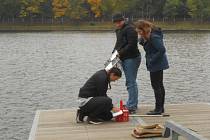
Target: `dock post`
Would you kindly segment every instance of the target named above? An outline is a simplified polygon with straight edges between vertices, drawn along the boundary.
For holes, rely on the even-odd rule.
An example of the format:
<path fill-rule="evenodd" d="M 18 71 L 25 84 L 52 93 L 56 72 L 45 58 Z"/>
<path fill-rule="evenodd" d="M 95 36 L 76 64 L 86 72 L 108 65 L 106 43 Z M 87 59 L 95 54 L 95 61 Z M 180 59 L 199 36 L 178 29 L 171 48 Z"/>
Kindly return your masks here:
<path fill-rule="evenodd" d="M 172 130 L 172 140 L 178 140 L 179 134 Z"/>

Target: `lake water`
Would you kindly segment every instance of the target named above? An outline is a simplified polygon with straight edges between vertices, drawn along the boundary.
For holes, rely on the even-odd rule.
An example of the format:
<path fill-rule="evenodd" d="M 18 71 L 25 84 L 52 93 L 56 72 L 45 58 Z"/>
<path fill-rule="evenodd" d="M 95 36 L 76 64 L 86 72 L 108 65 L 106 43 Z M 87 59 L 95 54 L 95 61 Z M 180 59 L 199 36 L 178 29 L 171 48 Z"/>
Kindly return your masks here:
<path fill-rule="evenodd" d="M 0 140 L 24 140 L 28 139 L 29 133 L 36 110 L 41 109 L 59 109 L 76 107 L 76 101 L 79 89 L 90 76 L 97 71 L 104 68 L 104 63 L 109 57 L 115 42 L 115 34 L 110 32 L 101 33 L 97 32 L 90 33 L 72 32 L 45 32 L 39 33 L 0 33 Z M 165 33 L 165 43 L 170 65 L 170 69 L 164 72 L 164 79 L 166 91 L 166 103 L 182 103 L 205 102 L 210 102 L 210 33 L 206 32 L 183 32 L 179 33 Z M 139 98 L 141 104 L 154 104 L 154 97 L 149 78 L 149 73 L 145 68 L 144 50 L 139 46 L 142 56 L 142 62 L 138 74 Z M 118 103 L 120 98 L 126 100 L 127 96 L 124 75 L 121 80 L 112 84 L 112 90 L 107 92 L 113 99 L 114 104 Z"/>

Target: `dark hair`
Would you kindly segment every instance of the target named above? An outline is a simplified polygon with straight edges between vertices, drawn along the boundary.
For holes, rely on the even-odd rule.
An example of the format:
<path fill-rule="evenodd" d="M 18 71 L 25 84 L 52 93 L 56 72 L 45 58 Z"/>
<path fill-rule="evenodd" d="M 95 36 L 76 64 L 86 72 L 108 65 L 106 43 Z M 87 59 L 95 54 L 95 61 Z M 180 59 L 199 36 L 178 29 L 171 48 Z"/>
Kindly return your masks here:
<path fill-rule="evenodd" d="M 124 21 L 125 20 L 124 16 L 120 13 L 117 13 L 113 15 L 112 20 L 113 22 Z"/>
<path fill-rule="evenodd" d="M 122 76 L 122 72 L 119 68 L 115 67 L 114 67 L 108 71 L 110 72 L 108 73 L 112 73 L 116 76 L 121 77 Z"/>

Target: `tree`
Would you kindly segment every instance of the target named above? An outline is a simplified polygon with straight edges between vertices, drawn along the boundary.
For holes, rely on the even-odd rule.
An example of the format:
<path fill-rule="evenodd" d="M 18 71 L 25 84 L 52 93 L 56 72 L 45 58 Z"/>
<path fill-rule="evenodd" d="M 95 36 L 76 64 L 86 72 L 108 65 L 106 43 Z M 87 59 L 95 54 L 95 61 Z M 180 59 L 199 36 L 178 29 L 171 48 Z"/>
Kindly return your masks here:
<path fill-rule="evenodd" d="M 20 16 L 21 17 L 33 17 L 41 14 L 40 5 L 46 1 L 47 0 L 20 0 L 21 7 Z"/>
<path fill-rule="evenodd" d="M 68 18 L 78 20 L 83 18 L 87 16 L 88 12 L 86 8 L 84 7 L 85 3 L 85 0 L 69 0 L 69 4 L 67 8 L 67 10 L 65 16 L 70 17 Z"/>
<path fill-rule="evenodd" d="M 73 20 L 78 20 L 92 18 L 98 18 L 102 19 L 102 20 L 106 18 L 110 19 L 113 14 L 117 13 L 121 13 L 128 17 L 143 17 L 141 18 L 160 17 L 183 18 L 188 17 L 198 19 L 206 20 L 210 19 L 210 0 L 0 0 L 0 18 L 29 17 L 43 17 L 41 18 L 49 17 L 53 17 L 57 18 L 62 17 L 66 17 Z"/>
<path fill-rule="evenodd" d="M 175 17 L 179 14 L 178 13 L 177 9 L 179 5 L 179 1 L 181 0 L 166 0 L 166 3 L 164 7 L 164 13 L 163 11 L 164 16 L 169 17 Z"/>
<path fill-rule="evenodd" d="M 95 17 L 95 18 L 103 16 L 102 15 L 102 7 L 101 9 L 102 4 L 102 0 L 87 0 L 87 2 L 90 6 L 90 8 Z"/>
<path fill-rule="evenodd" d="M 101 7 L 103 16 L 111 16 L 116 13 L 123 13 L 127 10 L 129 9 L 129 5 L 130 1 L 126 0 L 102 0 L 102 5 Z"/>
<path fill-rule="evenodd" d="M 178 7 L 177 8 L 178 17 L 185 17 L 183 18 L 188 17 L 189 17 L 189 6 L 188 8 L 187 1 L 189 0 L 180 0 L 179 3 Z"/>
<path fill-rule="evenodd" d="M 42 17 L 53 17 L 54 12 L 53 14 L 52 0 L 46 0 L 45 2 L 41 3 L 40 8 L 40 12 Z"/>
<path fill-rule="evenodd" d="M 5 18 L 18 17 L 19 14 L 21 9 L 21 4 L 20 6 L 19 0 L 0 0 L 0 17 Z"/>
<path fill-rule="evenodd" d="M 189 7 L 189 15 L 193 18 L 197 18 L 206 19 L 210 18 L 210 1 L 204 0 L 188 0 L 187 3 Z"/>
<path fill-rule="evenodd" d="M 54 16 L 55 18 L 62 17 L 64 16 L 66 12 L 68 7 L 69 7 L 69 0 L 53 0 L 52 3 L 53 10 Z"/>
<path fill-rule="evenodd" d="M 163 12 L 164 6 L 166 2 L 166 0 L 152 0 L 150 12 L 151 16 L 160 17 L 164 16 L 163 15 Z"/>

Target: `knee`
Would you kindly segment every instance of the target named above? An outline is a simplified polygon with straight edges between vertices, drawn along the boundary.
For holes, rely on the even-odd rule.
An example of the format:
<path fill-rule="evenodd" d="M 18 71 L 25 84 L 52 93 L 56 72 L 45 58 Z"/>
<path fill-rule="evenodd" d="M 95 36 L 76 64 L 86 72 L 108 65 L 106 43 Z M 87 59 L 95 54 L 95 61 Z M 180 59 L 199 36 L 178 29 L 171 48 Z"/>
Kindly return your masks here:
<path fill-rule="evenodd" d="M 126 85 L 128 89 L 129 88 L 132 87 L 137 86 L 137 82 L 134 80 L 132 81 L 126 81 Z"/>
<path fill-rule="evenodd" d="M 104 101 L 106 105 L 107 104 L 112 104 L 112 99 L 108 97 L 106 97 Z"/>
<path fill-rule="evenodd" d="M 164 88 L 164 85 L 162 81 L 160 84 L 161 89 L 162 88 Z"/>
<path fill-rule="evenodd" d="M 160 82 L 155 80 L 151 80 L 151 85 L 154 87 L 160 87 L 161 82 L 160 84 Z"/>
<path fill-rule="evenodd" d="M 100 104 L 107 104 L 105 105 L 109 104 L 112 104 L 112 99 L 108 97 L 99 97 Z"/>
<path fill-rule="evenodd" d="M 108 97 L 105 97 L 104 99 L 104 103 L 103 104 L 109 109 L 107 110 L 111 110 L 113 108 L 112 99 Z"/>

